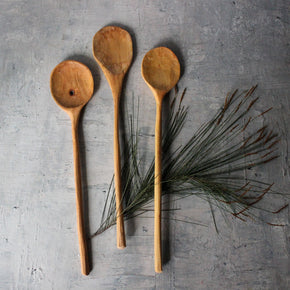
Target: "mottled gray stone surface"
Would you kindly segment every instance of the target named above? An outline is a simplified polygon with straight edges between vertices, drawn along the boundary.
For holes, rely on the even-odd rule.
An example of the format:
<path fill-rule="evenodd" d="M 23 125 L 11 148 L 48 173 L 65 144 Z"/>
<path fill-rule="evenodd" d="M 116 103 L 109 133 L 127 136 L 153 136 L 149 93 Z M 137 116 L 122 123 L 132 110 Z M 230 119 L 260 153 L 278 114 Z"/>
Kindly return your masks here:
<path fill-rule="evenodd" d="M 143 56 L 150 49 L 161 44 L 173 49 L 181 61 L 183 73 L 179 86 L 189 88 L 185 102 L 191 106 L 188 122 L 181 140 L 211 116 L 222 103 L 226 93 L 236 88 L 247 88 L 254 84 L 260 84 L 257 93 L 262 99 L 255 109 L 260 112 L 267 107 L 274 106 L 268 117 L 282 135 L 281 158 L 265 168 L 259 168 L 256 172 L 261 180 L 275 181 L 278 189 L 289 193 L 289 124 L 290 55 L 289 42 L 290 4 L 288 0 L 227 1 L 223 0 L 180 0 L 70 1 L 16 1 L 1 0 L 0 5 L 0 117 L 0 289 L 241 289 L 290 289 L 289 258 L 289 227 L 277 228 L 261 224 L 244 223 L 230 219 L 229 227 L 217 212 L 220 234 L 216 235 L 208 205 L 197 198 L 180 202 L 183 211 L 176 215 L 188 216 L 209 226 L 205 227 L 174 221 L 167 223 L 165 234 L 167 259 L 162 276 L 154 274 L 153 235 L 153 220 L 140 218 L 127 225 L 127 248 L 122 251 L 115 247 L 115 227 L 91 241 L 93 269 L 88 277 L 81 276 L 77 238 L 70 120 L 67 115 L 57 107 L 50 94 L 49 85 L 50 72 L 60 62 L 69 58 L 81 60 L 92 69 L 96 82 L 96 93 L 86 108 L 82 119 L 81 140 L 84 190 L 87 196 L 90 233 L 94 232 L 98 226 L 105 196 L 113 171 L 113 117 L 111 92 L 105 79 L 93 59 L 91 49 L 92 38 L 99 29 L 108 24 L 121 24 L 130 31 L 134 40 L 135 57 L 124 90 L 126 101 L 130 107 L 132 94 L 141 98 L 140 130 L 148 135 L 154 134 L 154 99 L 141 77 L 140 67 Z M 144 137 L 143 148 L 149 158 L 153 156 L 154 137 Z M 288 222 L 289 209 L 274 218 L 276 222 Z M 276 202 L 270 198 L 267 203 Z"/>

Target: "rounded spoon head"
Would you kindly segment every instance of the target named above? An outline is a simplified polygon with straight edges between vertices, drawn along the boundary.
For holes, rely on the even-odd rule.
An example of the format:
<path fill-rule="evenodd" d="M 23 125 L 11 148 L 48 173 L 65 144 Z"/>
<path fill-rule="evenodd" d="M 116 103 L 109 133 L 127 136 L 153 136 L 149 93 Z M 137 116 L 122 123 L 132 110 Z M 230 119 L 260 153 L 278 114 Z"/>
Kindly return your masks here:
<path fill-rule="evenodd" d="M 101 66 L 106 68 L 111 74 L 125 74 L 127 71 L 132 61 L 133 53 L 133 49 L 132 40 L 130 34 L 125 30 L 119 27 L 111 26 L 107 26 L 98 31 L 95 35 L 93 39 L 93 53 L 96 60 Z"/>
<path fill-rule="evenodd" d="M 55 67 L 51 74 L 50 83 L 51 92 L 53 97 L 57 104 L 65 110 L 70 110 L 78 107 L 82 107 L 89 101 L 93 94 L 94 86 L 94 81 L 91 73 L 89 69 L 83 64 L 79 62 L 71 60 L 67 60 L 62 62 Z"/>
<path fill-rule="evenodd" d="M 143 59 L 142 64 L 142 75 L 145 81 L 153 91 L 156 91 L 165 94 L 171 90 L 177 83 L 180 77 L 180 64 L 175 54 L 169 49 L 165 47 L 157 47 L 147 52 Z"/>

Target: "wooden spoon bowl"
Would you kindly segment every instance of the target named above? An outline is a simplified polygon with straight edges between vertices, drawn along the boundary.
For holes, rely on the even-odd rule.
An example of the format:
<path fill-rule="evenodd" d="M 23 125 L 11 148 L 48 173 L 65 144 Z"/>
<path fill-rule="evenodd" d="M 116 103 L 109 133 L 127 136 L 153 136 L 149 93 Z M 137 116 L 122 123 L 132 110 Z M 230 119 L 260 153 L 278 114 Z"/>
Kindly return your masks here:
<path fill-rule="evenodd" d="M 51 88 L 52 96 L 59 106 L 66 110 L 68 110 L 79 107 L 83 107 L 90 99 L 93 94 L 94 83 L 92 75 L 90 71 L 86 66 L 79 62 L 70 60 L 67 60 L 57 65 L 52 72 L 50 84 Z"/>
<path fill-rule="evenodd" d="M 133 49 L 132 40 L 130 34 L 125 30 L 119 27 L 113 26 L 107 26 L 98 31 L 95 35 L 93 41 L 93 53 L 95 58 L 101 67 L 104 68 L 114 75 L 125 74 L 129 68 L 131 64 L 133 55 Z"/>
<path fill-rule="evenodd" d="M 179 79 L 180 75 L 180 64 L 175 54 L 169 49 L 165 47 L 158 47 L 147 52 L 143 59 L 142 66 L 142 75 L 145 81 L 151 89 L 156 97 L 156 94 L 158 94 L 158 99 L 163 98 L 165 94 L 171 90 L 175 86 Z"/>

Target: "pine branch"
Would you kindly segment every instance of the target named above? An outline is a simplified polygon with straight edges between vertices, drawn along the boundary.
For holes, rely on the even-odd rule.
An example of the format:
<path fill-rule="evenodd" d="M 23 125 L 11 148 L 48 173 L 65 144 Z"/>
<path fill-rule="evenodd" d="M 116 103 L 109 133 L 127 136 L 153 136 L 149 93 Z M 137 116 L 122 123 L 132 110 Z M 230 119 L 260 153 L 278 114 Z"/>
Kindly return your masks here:
<path fill-rule="evenodd" d="M 251 110 L 258 99 L 253 97 L 256 86 L 239 94 L 237 90 L 232 94 L 227 96 L 223 106 L 213 117 L 210 121 L 201 126 L 185 145 L 179 147 L 174 152 L 170 152 L 173 144 L 177 139 L 184 126 L 189 108 L 182 105 L 185 89 L 179 98 L 177 91 L 172 101 L 167 125 L 162 139 L 163 158 L 162 189 L 164 194 L 170 194 L 178 198 L 187 198 L 191 196 L 197 196 L 208 201 L 213 217 L 214 224 L 217 229 L 213 208 L 215 206 L 232 215 L 241 221 L 262 219 L 255 214 L 254 210 L 259 209 L 271 214 L 277 214 L 288 206 L 284 205 L 279 209 L 272 210 L 259 206 L 261 200 L 268 194 L 288 195 L 272 190 L 273 184 L 264 183 L 258 180 L 245 180 L 242 174 L 244 170 L 270 162 L 279 156 L 277 148 L 280 139 L 277 133 L 265 126 L 253 132 L 249 129 L 258 120 L 272 109 L 270 108 L 255 117 Z M 138 125 L 138 106 L 136 119 L 134 115 L 128 118 L 128 133 L 125 137 L 125 162 L 122 169 L 123 191 L 123 215 L 126 220 L 143 214 L 152 210 L 151 203 L 154 197 L 154 159 L 152 160 L 148 169 L 145 174 L 141 174 L 140 167 L 138 137 L 139 132 Z M 100 226 L 93 236 L 100 234 L 116 223 L 115 196 L 112 178 L 102 216 Z M 270 225 L 282 226 L 280 224 L 276 224 L 266 221 Z M 134 123 L 137 119 L 136 128 Z"/>

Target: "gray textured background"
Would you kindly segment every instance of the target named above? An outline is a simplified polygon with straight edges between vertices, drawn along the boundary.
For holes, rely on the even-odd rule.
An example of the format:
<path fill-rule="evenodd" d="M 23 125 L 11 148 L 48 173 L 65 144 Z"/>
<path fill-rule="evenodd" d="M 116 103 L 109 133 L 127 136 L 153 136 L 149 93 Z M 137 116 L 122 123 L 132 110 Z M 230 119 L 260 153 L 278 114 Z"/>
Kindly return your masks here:
<path fill-rule="evenodd" d="M 277 228 L 261 224 L 244 223 L 230 219 L 230 226 L 226 225 L 221 216 L 217 216 L 221 231 L 220 236 L 215 233 L 208 205 L 196 198 L 181 202 L 183 211 L 177 214 L 209 225 L 205 227 L 173 221 L 165 225 L 164 238 L 168 256 L 162 276 L 154 274 L 153 235 L 153 220 L 140 218 L 127 225 L 127 248 L 122 251 L 115 247 L 115 227 L 91 240 L 93 269 L 88 277 L 81 276 L 76 229 L 75 200 L 70 119 L 57 106 L 50 95 L 49 84 L 50 72 L 60 62 L 69 58 L 80 60 L 90 67 L 96 80 L 96 93 L 86 108 L 82 119 L 81 139 L 84 187 L 89 206 L 89 225 L 91 234 L 97 229 L 105 196 L 113 171 L 113 117 L 111 92 L 105 79 L 93 59 L 91 49 L 92 38 L 99 29 L 108 24 L 119 24 L 128 29 L 134 40 L 135 57 L 124 90 L 129 107 L 133 94 L 140 97 L 141 111 L 141 131 L 146 135 L 154 133 L 154 99 L 141 77 L 140 67 L 143 56 L 150 49 L 161 44 L 172 48 L 181 61 L 183 72 L 179 87 L 188 87 L 188 92 L 185 101 L 191 108 L 185 132 L 191 132 L 211 116 L 222 103 L 226 93 L 236 88 L 247 88 L 254 84 L 259 83 L 257 94 L 262 97 L 255 109 L 259 112 L 270 106 L 274 107 L 268 117 L 283 136 L 280 148 L 282 157 L 265 168 L 259 168 L 256 173 L 261 180 L 275 181 L 277 188 L 287 192 L 289 185 L 289 90 L 290 64 L 289 41 L 290 4 L 288 0 L 269 1 L 179 0 L 74 1 L 16 1 L 0 0 L 0 60 L 1 64 L 0 109 L 0 203 L 0 289 L 259 289 L 289 289 L 289 227 Z M 154 138 L 144 136 L 144 149 L 149 157 L 153 155 Z M 275 218 L 277 222 L 287 222 L 289 209 Z M 268 204 L 276 201 L 268 199 Z"/>

